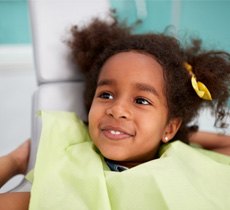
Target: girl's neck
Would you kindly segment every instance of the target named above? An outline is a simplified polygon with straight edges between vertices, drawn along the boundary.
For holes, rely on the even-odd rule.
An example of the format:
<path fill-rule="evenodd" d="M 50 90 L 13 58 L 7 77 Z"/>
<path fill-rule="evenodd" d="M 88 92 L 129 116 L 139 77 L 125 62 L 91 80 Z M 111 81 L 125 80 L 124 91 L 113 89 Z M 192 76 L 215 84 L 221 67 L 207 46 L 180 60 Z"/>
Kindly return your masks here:
<path fill-rule="evenodd" d="M 141 164 L 145 162 L 148 162 L 146 161 L 143 162 L 142 160 L 141 162 L 135 161 L 120 161 L 108 160 L 107 158 L 108 161 L 114 164 L 119 165 L 126 168 L 132 168 Z"/>

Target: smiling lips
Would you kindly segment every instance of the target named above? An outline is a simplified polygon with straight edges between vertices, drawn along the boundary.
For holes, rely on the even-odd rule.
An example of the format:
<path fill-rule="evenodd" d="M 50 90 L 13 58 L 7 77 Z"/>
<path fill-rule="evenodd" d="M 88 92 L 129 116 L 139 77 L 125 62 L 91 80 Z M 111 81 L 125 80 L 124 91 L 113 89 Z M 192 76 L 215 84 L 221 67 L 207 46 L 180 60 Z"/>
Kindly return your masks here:
<path fill-rule="evenodd" d="M 102 129 L 102 131 L 103 135 L 109 139 L 114 140 L 121 140 L 129 138 L 135 136 L 131 134 L 126 131 L 123 130 L 119 128 L 110 127 L 106 127 Z"/>

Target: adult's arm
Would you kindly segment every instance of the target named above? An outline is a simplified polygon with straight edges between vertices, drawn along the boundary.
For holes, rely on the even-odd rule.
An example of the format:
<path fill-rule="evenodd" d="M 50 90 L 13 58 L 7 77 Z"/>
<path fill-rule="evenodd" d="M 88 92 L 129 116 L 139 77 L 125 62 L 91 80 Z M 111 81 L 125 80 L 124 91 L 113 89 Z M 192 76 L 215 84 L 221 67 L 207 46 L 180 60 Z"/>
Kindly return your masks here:
<path fill-rule="evenodd" d="M 28 192 L 11 192 L 9 193 L 4 193 L 0 194 L 0 209 L 3 210 L 28 210 L 29 206 L 30 193 Z"/>
<path fill-rule="evenodd" d="M 0 187 L 7 181 L 14 176 L 18 174 L 25 174 L 26 172 L 29 157 L 30 145 L 30 140 L 28 140 L 14 150 L 9 153 L 8 154 L 1 157 L 0 158 Z"/>
<path fill-rule="evenodd" d="M 199 132 L 194 133 L 190 138 L 190 142 L 193 143 L 201 145 L 203 148 L 215 151 L 226 155 L 230 155 L 230 136 L 228 135 L 224 135 L 215 133 L 199 131 Z"/>

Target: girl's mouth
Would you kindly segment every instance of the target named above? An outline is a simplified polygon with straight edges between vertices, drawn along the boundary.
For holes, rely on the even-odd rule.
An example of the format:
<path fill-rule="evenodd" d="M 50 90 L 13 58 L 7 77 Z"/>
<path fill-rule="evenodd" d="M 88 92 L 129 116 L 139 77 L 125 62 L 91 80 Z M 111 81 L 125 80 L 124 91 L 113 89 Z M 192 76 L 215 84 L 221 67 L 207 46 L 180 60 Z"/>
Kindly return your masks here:
<path fill-rule="evenodd" d="M 135 136 L 131 134 L 126 131 L 123 130 L 119 128 L 105 127 L 107 128 L 104 128 L 101 130 L 104 136 L 109 139 L 114 140 L 122 140 Z"/>

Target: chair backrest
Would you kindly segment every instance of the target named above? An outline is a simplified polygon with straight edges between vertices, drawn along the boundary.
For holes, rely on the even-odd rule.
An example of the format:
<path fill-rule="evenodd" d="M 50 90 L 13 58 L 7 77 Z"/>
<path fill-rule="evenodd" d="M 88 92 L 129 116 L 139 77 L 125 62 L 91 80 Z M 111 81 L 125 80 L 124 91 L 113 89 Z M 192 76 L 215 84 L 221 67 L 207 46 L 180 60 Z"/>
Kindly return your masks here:
<path fill-rule="evenodd" d="M 69 54 L 69 50 L 66 44 L 66 40 L 68 40 L 70 33 L 70 28 L 74 25 L 78 24 L 79 25 L 85 24 L 93 17 L 104 17 L 107 13 L 109 9 L 109 4 L 108 0 L 29 0 L 30 8 L 33 46 L 35 58 L 35 65 L 38 84 L 50 82 L 65 81 L 82 80 L 82 78 L 70 61 Z"/>
<path fill-rule="evenodd" d="M 39 118 L 36 113 L 40 110 L 70 111 L 75 112 L 85 121 L 87 117 L 83 103 L 83 94 L 84 82 L 82 76 L 70 60 L 70 51 L 66 43 L 66 42 L 70 36 L 70 30 L 73 25 L 84 25 L 94 17 L 99 17 L 104 18 L 108 14 L 109 8 L 109 4 L 108 0 L 29 0 L 32 34 L 32 39 L 34 54 L 35 69 L 37 78 L 38 88 L 33 97 L 32 118 L 32 130 L 31 137 L 32 139 L 31 154 L 28 171 L 34 167 L 41 129 L 41 123 Z"/>

